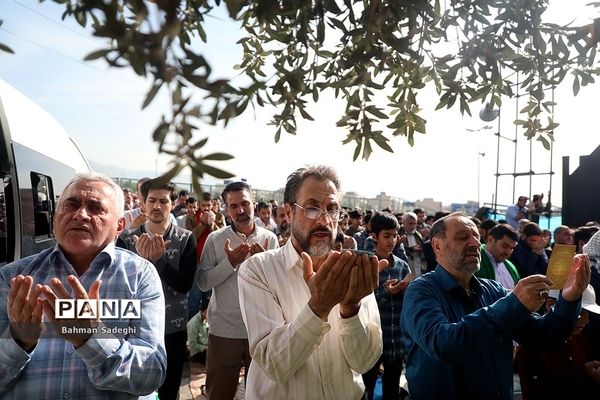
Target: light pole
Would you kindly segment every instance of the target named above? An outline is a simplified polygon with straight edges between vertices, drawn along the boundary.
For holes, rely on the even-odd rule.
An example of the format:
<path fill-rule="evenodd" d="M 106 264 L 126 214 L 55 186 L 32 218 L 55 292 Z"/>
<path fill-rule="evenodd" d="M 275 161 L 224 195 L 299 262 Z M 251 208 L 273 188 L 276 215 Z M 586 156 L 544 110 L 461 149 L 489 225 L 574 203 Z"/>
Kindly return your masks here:
<path fill-rule="evenodd" d="M 480 152 L 478 153 L 477 162 L 477 197 L 478 207 L 481 207 L 480 198 L 480 161 L 482 157 L 486 157 L 484 152 Z"/>
<path fill-rule="evenodd" d="M 480 159 L 485 156 L 485 153 L 483 152 L 478 151 L 477 158 L 477 199 L 478 207 L 481 207 L 480 196 Z M 491 125 L 485 125 L 485 126 L 478 128 L 474 129 L 466 128 L 466 131 L 472 133 L 476 133 L 487 130 L 491 129 L 494 127 Z"/>

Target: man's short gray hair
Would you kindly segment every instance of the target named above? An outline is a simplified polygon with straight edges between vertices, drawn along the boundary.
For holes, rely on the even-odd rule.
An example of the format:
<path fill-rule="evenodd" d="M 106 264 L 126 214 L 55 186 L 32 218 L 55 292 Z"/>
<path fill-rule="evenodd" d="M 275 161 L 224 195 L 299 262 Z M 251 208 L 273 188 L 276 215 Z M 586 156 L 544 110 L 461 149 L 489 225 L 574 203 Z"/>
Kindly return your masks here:
<path fill-rule="evenodd" d="M 293 204 L 296 200 L 297 193 L 305 179 L 312 177 L 322 181 L 328 180 L 333 183 L 339 193 L 341 189 L 341 184 L 336 172 L 332 167 L 321 165 L 317 165 L 315 166 L 304 167 L 298 169 L 289 175 L 287 181 L 284 191 L 284 203 Z"/>
<path fill-rule="evenodd" d="M 92 172 L 88 173 L 81 173 L 77 174 L 68 182 L 63 191 L 63 193 L 72 185 L 76 183 L 83 182 L 100 182 L 104 183 L 109 186 L 112 190 L 114 194 L 117 217 L 119 218 L 123 217 L 124 213 L 124 197 L 122 188 L 114 182 L 111 178 L 104 174 L 96 172 Z M 60 195 L 58 203 L 60 204 L 64 196 Z"/>
<path fill-rule="evenodd" d="M 416 214 L 413 212 L 407 212 L 402 215 L 402 221 L 404 222 L 408 220 L 409 219 L 413 219 L 411 220 L 417 221 L 418 219 L 417 214 Z"/>

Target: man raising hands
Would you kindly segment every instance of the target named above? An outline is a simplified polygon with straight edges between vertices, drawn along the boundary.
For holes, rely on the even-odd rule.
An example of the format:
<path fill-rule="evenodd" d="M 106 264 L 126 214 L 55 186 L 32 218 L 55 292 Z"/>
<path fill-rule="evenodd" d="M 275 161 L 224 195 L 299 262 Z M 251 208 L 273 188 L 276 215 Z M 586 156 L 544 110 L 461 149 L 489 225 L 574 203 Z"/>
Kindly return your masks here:
<path fill-rule="evenodd" d="M 291 237 L 281 249 L 257 254 L 241 264 L 238 281 L 242 313 L 247 329 L 253 362 L 249 370 L 246 388 L 246 399 L 333 399 L 359 399 L 365 390 L 360 374 L 369 370 L 381 356 L 382 342 L 379 314 L 373 291 L 378 285 L 378 272 L 388 263 L 366 255 L 358 255 L 347 251 L 340 253 L 331 251 L 337 230 L 341 196 L 339 180 L 334 170 L 324 165 L 297 169 L 288 178 L 284 194 L 285 212 L 291 228 Z"/>

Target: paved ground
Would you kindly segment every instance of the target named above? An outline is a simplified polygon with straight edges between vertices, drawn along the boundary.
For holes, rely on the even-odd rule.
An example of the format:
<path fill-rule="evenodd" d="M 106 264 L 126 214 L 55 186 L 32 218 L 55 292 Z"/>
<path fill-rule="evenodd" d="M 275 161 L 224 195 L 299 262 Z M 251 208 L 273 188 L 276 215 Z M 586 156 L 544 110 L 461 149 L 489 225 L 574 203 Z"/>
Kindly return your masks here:
<path fill-rule="evenodd" d="M 180 388 L 180 396 L 179 400 L 203 400 L 207 399 L 202 395 L 202 387 L 205 383 L 206 375 L 206 370 L 204 365 L 190 359 L 184 366 L 183 376 Z M 243 370 L 240 376 L 240 383 L 236 395 L 235 400 L 243 400 L 245 391 L 244 389 Z"/>
<path fill-rule="evenodd" d="M 202 395 L 201 387 L 205 384 L 206 372 L 204 365 L 190 359 L 184 366 L 183 376 L 180 391 L 180 396 L 179 400 L 204 400 L 207 398 Z M 240 376 L 240 381 L 236 395 L 235 400 L 243 400 L 245 391 L 243 376 L 243 370 Z M 518 375 L 514 375 L 514 386 L 515 390 L 514 395 L 514 400 L 522 400 Z M 401 386 L 406 388 L 406 381 L 403 374 L 401 380 Z"/>

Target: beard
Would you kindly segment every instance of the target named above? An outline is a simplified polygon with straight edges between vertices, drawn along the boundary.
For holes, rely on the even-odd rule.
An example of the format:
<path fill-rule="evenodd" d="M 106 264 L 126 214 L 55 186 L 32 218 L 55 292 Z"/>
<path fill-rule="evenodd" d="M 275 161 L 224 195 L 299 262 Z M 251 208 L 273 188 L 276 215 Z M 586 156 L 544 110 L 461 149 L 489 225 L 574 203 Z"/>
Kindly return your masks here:
<path fill-rule="evenodd" d="M 159 224 L 163 222 L 165 218 L 163 214 L 160 212 L 155 212 L 151 211 L 148 215 L 148 220 L 152 222 L 153 223 Z"/>
<path fill-rule="evenodd" d="M 232 219 L 233 222 L 238 229 L 238 231 L 241 226 L 242 228 L 253 224 L 253 220 L 252 216 L 247 213 L 242 213 L 244 214 L 235 215 Z"/>
<path fill-rule="evenodd" d="M 460 253 L 450 248 L 450 246 L 444 246 L 444 254 L 450 265 L 449 266 L 457 270 L 470 273 L 474 273 L 480 269 L 480 260 L 481 256 L 479 248 L 466 248 Z M 477 254 L 478 258 L 474 261 L 467 261 L 465 257 Z"/>
<path fill-rule="evenodd" d="M 296 239 L 302 250 L 312 257 L 322 257 L 328 254 L 331 250 L 335 242 L 335 237 L 332 231 L 326 228 L 316 228 L 306 233 L 294 222 L 292 222 L 291 227 L 292 234 Z M 317 244 L 311 245 L 310 238 L 311 240 L 312 235 L 319 232 L 327 233 L 330 240 L 327 241 L 323 240 L 319 240 Z"/>
<path fill-rule="evenodd" d="M 289 225 L 287 221 L 283 221 L 280 225 L 279 229 L 283 232 L 287 232 L 289 229 Z"/>

